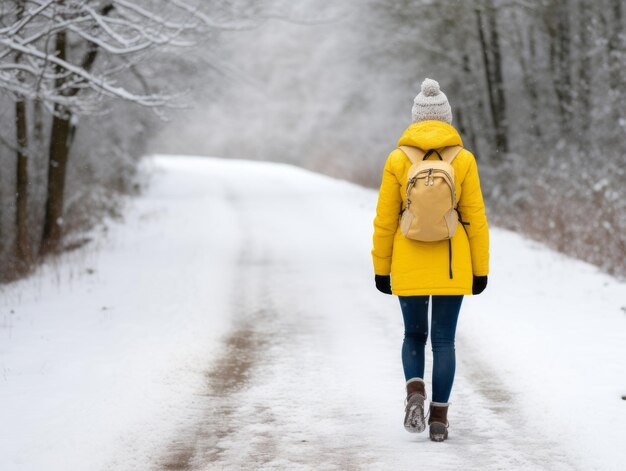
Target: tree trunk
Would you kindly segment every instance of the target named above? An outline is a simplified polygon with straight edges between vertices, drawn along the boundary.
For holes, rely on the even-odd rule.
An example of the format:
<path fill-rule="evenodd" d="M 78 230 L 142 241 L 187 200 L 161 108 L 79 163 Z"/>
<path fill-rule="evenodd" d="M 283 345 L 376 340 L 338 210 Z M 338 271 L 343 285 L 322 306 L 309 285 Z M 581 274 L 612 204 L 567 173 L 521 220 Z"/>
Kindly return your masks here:
<path fill-rule="evenodd" d="M 550 41 L 550 67 L 552 71 L 554 87 L 559 114 L 559 122 L 564 137 L 570 137 L 572 129 L 572 93 L 570 33 L 570 15 L 568 4 L 565 0 L 554 0 L 547 12 L 547 17 L 549 22 L 548 29 Z"/>
<path fill-rule="evenodd" d="M 45 152 L 44 118 L 44 108 L 41 99 L 36 98 L 33 100 L 32 113 L 33 131 L 31 144 L 33 148 L 33 154 L 37 156 L 37 164 L 39 164 Z"/>
<path fill-rule="evenodd" d="M 54 115 L 50 140 L 48 175 L 48 185 L 42 249 L 43 254 L 58 250 L 62 235 L 65 184 L 67 163 L 69 155 L 68 141 L 70 126 L 69 116 L 63 115 Z M 55 109 L 57 113 L 69 113 L 65 109 L 59 107 Z"/>
<path fill-rule="evenodd" d="M 610 24 L 611 30 L 608 43 L 609 77 L 609 81 L 611 92 L 611 97 L 616 105 L 613 106 L 614 120 L 617 121 L 624 117 L 623 97 L 626 92 L 625 88 L 626 84 L 624 78 L 624 68 L 623 61 L 626 60 L 626 53 L 624 50 L 624 42 L 622 38 L 623 30 L 623 9 L 622 4 L 623 0 L 611 0 L 611 16 L 612 20 Z"/>
<path fill-rule="evenodd" d="M 17 231 L 16 240 L 17 257 L 26 269 L 32 262 L 32 253 L 30 239 L 28 201 L 29 180 L 28 167 L 28 157 L 27 148 L 28 144 L 27 133 L 27 119 L 26 104 L 23 97 L 18 97 L 15 106 L 15 120 L 17 143 L 18 148 L 17 153 L 17 180 L 16 203 L 16 227 Z"/>
<path fill-rule="evenodd" d="M 46 254 L 58 250 L 62 236 L 63 214 L 66 167 L 69 154 L 68 141 L 70 126 L 70 112 L 62 106 L 57 104 L 55 108 L 50 139 L 48 174 L 48 182 L 44 228 L 41 246 L 41 253 Z M 56 34 L 56 54 L 61 60 L 66 60 L 66 32 L 62 30 Z M 58 90 L 62 89 L 65 82 L 62 71 L 58 66 L 56 71 L 58 76 L 54 85 Z"/>
<path fill-rule="evenodd" d="M 478 34 L 485 71 L 485 78 L 490 111 L 496 149 L 497 160 L 500 160 L 500 156 L 502 152 L 508 152 L 508 135 L 506 119 L 506 108 L 502 70 L 502 65 L 498 30 L 497 32 L 496 11 L 491 2 L 487 10 L 488 25 L 490 30 L 488 43 L 485 31 L 485 26 L 481 9 L 476 9 L 477 26 Z"/>
<path fill-rule="evenodd" d="M 537 63 L 536 38 L 535 26 L 531 25 L 528 31 L 528 49 L 529 55 L 528 66 L 524 75 L 525 86 L 530 97 L 531 103 L 531 120 L 533 121 L 531 127 L 535 135 L 540 142 L 542 139 L 542 133 L 540 123 L 540 117 L 537 111 L 540 109 L 538 85 L 538 80 L 533 78 L 539 75 Z"/>
<path fill-rule="evenodd" d="M 22 269 L 27 269 L 32 262 L 32 253 L 30 241 L 29 214 L 28 208 L 29 194 L 28 153 L 27 118 L 27 113 L 25 97 L 18 95 L 15 104 L 15 123 L 17 150 L 16 154 L 17 162 L 17 169 L 16 180 L 17 184 L 16 193 L 16 255 Z M 17 8 L 16 17 L 18 21 L 22 19 L 24 10 L 24 0 L 17 2 Z M 20 63 L 21 59 L 21 54 L 17 53 L 15 59 L 15 64 Z M 17 81 L 23 82 L 22 74 L 18 73 Z"/>
<path fill-rule="evenodd" d="M 47 173 L 48 157 L 46 137 L 44 126 L 47 120 L 42 101 L 36 98 L 32 102 L 32 106 L 29 112 L 32 117 L 32 133 L 29 137 L 29 145 L 31 164 L 31 169 L 34 169 L 34 173 L 30 175 L 31 187 L 31 215 L 30 219 L 32 227 L 31 240 L 41 241 L 43 234 L 45 207 L 45 200 L 47 184 Z M 33 249 L 34 251 L 40 249 L 39 243 Z M 37 257 L 37 251 L 33 255 Z"/>
<path fill-rule="evenodd" d="M 589 113 L 593 104 L 591 100 L 591 61 L 590 57 L 591 51 L 590 44 L 591 26 L 592 18 L 590 10 L 590 6 L 587 0 L 579 0 L 578 23 L 580 64 L 579 65 L 579 74 L 577 98 L 578 117 L 578 131 L 577 135 L 581 137 L 580 142 L 581 146 L 586 147 L 588 141 L 587 136 L 591 123 L 593 113 Z"/>
<path fill-rule="evenodd" d="M 492 90 L 493 90 L 491 67 L 489 52 L 484 32 L 483 25 L 482 13 L 480 9 L 476 9 L 477 27 L 478 34 L 481 47 L 481 51 L 485 73 L 485 80 L 487 89 L 487 93 L 489 101 L 489 105 L 491 113 L 492 121 L 493 123 L 493 118 L 497 112 L 495 108 L 495 103 L 494 103 Z"/>
<path fill-rule="evenodd" d="M 508 129 L 504 85 L 502 59 L 498 28 L 496 15 L 497 11 L 492 0 L 490 0 L 487 10 L 487 15 L 490 32 L 490 44 L 492 59 L 493 86 L 496 99 L 497 120 L 496 125 L 496 142 L 499 150 L 503 152 L 508 152 Z"/>
<path fill-rule="evenodd" d="M 462 106 L 459 107 L 457 111 L 461 132 L 466 136 L 471 149 L 475 152 L 479 151 L 478 146 L 478 142 L 474 123 L 476 119 L 476 115 L 480 113 L 482 106 L 482 101 L 478 95 L 474 91 L 468 92 L 467 89 L 469 84 L 462 82 L 460 85 L 460 89 L 465 92 L 465 103 L 470 102 L 470 109 L 475 108 L 471 116 L 465 116 L 464 110 Z M 472 77 L 473 74 L 468 53 L 464 51 L 462 60 L 463 66 L 463 73 L 465 77 Z M 475 101 L 477 106 L 473 107 Z"/>
<path fill-rule="evenodd" d="M 56 104 L 50 139 L 48 177 L 48 185 L 44 226 L 41 248 L 41 252 L 45 254 L 58 250 L 60 245 L 63 233 L 63 222 L 64 200 L 66 173 L 70 150 L 77 127 L 72 124 L 72 111 L 62 106 Z M 88 72 L 93 68 L 100 49 L 96 43 L 89 43 L 80 67 Z M 56 34 L 56 54 L 61 59 L 66 60 L 67 52 L 67 37 L 65 29 Z M 62 70 L 57 67 L 58 77 L 55 82 L 56 90 L 62 90 L 65 84 Z M 114 9 L 113 3 L 107 3 L 100 10 L 100 14 L 107 15 Z M 66 91 L 65 95 L 69 97 L 74 96 L 81 90 L 77 86 Z M 62 6 L 65 0 L 58 0 Z"/>
<path fill-rule="evenodd" d="M 560 72 L 559 91 L 564 112 L 567 123 L 566 129 L 571 129 L 572 109 L 572 85 L 571 66 L 572 62 L 571 53 L 571 32 L 570 19 L 568 6 L 565 2 L 562 7 L 562 14 L 559 20 L 559 68 Z"/>

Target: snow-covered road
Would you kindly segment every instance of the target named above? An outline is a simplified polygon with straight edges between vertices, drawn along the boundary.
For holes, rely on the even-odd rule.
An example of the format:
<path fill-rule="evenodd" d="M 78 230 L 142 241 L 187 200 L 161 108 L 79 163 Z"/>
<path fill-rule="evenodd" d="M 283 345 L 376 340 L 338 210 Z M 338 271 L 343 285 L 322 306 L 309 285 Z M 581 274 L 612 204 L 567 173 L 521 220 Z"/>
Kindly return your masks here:
<path fill-rule="evenodd" d="M 619 470 L 626 462 L 622 447 L 626 434 L 626 352 L 626 286 L 585 264 L 566 258 L 508 232 L 492 230 L 493 267 L 488 290 L 480 297 L 466 298 L 459 323 L 457 346 L 457 376 L 451 399 L 449 440 L 442 444 L 429 442 L 427 434 L 409 435 L 402 428 L 404 389 L 400 359 L 402 324 L 397 299 L 374 291 L 369 252 L 376 192 L 283 165 L 182 157 L 157 157 L 151 189 L 129 207 L 125 225 L 113 224 L 103 243 L 68 258 L 58 267 L 46 267 L 34 278 L 4 289 L 0 310 L 0 424 L 0 459 L 2 470 L 354 470 L 463 469 L 498 470 Z"/>

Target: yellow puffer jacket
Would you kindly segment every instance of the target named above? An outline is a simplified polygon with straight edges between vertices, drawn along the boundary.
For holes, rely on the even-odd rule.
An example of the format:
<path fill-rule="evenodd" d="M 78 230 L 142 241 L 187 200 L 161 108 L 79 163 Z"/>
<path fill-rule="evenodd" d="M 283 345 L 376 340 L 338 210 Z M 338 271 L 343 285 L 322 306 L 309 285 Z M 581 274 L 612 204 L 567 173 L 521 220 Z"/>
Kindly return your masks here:
<path fill-rule="evenodd" d="M 466 225 L 465 230 L 459 225 L 451 241 L 451 258 L 452 279 L 450 275 L 449 241 L 421 242 L 407 239 L 399 229 L 399 214 L 406 205 L 407 174 L 411 164 L 407 156 L 398 148 L 389 155 L 384 168 L 374 224 L 373 248 L 372 252 L 375 275 L 391 275 L 393 293 L 402 296 L 425 295 L 451 295 L 472 294 L 473 275 L 486 276 L 489 270 L 489 232 L 476 162 L 472 153 L 464 149 L 460 152 L 452 163 L 454 169 L 457 200 L 457 209 Z M 398 142 L 398 146 L 405 145 L 418 147 L 425 150 L 463 144 L 457 130 L 447 123 L 432 120 L 415 123 L 407 128 Z"/>

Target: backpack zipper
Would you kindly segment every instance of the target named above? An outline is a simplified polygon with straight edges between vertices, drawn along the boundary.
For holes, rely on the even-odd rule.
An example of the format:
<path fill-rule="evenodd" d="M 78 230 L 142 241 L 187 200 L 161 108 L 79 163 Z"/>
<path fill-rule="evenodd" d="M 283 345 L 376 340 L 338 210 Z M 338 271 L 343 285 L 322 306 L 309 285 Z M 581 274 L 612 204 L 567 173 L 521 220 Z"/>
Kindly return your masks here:
<path fill-rule="evenodd" d="M 446 170 L 429 168 L 421 171 L 409 180 L 407 187 L 407 201 L 410 190 L 414 185 L 420 174 L 427 173 L 425 180 L 425 186 L 434 186 L 434 173 L 440 173 L 444 175 L 446 180 L 448 184 L 451 188 L 451 197 L 452 207 L 455 208 L 456 206 L 456 189 L 454 184 L 453 184 L 451 175 L 445 171 Z"/>

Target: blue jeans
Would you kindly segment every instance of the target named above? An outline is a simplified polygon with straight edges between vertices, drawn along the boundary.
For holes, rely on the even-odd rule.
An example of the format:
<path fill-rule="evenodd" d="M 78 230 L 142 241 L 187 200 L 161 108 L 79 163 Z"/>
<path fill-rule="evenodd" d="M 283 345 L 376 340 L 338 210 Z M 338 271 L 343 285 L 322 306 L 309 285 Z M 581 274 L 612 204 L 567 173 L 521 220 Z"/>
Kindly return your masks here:
<path fill-rule="evenodd" d="M 432 402 L 448 403 L 454 379 L 456 363 L 455 354 L 455 332 L 463 296 L 432 296 L 432 316 L 431 339 L 433 355 L 432 390 Z M 428 314 L 429 296 L 399 296 L 404 321 L 405 331 L 402 349 L 402 361 L 406 380 L 413 378 L 424 378 L 425 358 L 425 346 L 428 336 Z"/>

